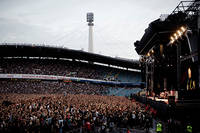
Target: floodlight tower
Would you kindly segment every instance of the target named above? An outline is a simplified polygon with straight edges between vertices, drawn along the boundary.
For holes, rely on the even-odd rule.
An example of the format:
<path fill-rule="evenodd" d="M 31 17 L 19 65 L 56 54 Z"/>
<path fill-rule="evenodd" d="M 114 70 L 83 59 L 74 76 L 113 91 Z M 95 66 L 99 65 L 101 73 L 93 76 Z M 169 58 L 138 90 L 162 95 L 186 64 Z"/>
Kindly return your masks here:
<path fill-rule="evenodd" d="M 94 14 L 92 12 L 88 12 L 90 13 L 87 13 L 87 20 L 89 28 L 89 41 L 88 48 L 88 52 L 93 52 L 93 30 L 94 22 L 93 24 L 94 18 Z"/>

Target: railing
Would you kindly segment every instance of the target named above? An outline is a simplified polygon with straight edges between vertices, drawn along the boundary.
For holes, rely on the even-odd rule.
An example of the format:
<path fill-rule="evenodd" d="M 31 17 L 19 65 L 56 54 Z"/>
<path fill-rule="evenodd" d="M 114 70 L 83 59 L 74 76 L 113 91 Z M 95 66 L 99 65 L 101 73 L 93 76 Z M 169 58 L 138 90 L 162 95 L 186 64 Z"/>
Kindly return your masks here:
<path fill-rule="evenodd" d="M 110 128 L 106 128 L 105 131 L 102 131 L 104 130 L 100 127 L 95 127 L 94 130 L 88 131 L 87 132 L 85 128 L 83 128 L 73 129 L 73 130 L 65 132 L 63 133 L 103 133 L 101 132 L 112 133 L 127 133 L 127 129 L 128 130 L 132 133 L 137 133 L 135 132 L 141 133 L 145 133 L 145 130 L 134 129 L 120 128 L 114 128 L 111 130 Z"/>

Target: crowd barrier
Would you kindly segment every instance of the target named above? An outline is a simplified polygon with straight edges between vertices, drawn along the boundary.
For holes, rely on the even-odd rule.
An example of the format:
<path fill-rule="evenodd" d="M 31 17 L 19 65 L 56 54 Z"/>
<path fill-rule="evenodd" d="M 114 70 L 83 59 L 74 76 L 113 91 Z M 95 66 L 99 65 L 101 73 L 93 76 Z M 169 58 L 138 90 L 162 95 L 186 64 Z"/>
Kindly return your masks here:
<path fill-rule="evenodd" d="M 145 133 L 145 130 L 134 129 L 120 128 L 115 128 L 112 130 L 110 129 L 106 131 L 102 131 L 101 127 L 95 127 L 94 130 L 88 131 L 90 132 L 86 131 L 86 129 L 85 128 L 81 128 L 70 130 L 72 131 L 68 131 L 65 133 L 100 133 L 104 132 L 109 133 L 127 133 L 127 129 L 128 130 L 132 133 Z"/>
<path fill-rule="evenodd" d="M 162 119 L 167 119 L 169 115 L 169 108 L 168 104 L 164 103 L 166 102 L 151 100 L 153 99 L 149 99 L 145 97 L 140 96 L 133 94 L 132 96 L 135 100 L 147 105 L 149 105 L 155 109 L 156 111 L 157 109 L 157 114 L 158 116 L 164 118 Z"/>

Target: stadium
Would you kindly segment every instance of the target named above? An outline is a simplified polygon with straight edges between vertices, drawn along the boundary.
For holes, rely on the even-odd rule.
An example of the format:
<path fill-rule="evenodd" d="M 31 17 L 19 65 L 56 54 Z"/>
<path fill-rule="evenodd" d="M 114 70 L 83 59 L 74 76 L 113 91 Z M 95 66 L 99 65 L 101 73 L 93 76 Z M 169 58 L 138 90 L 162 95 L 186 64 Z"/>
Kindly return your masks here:
<path fill-rule="evenodd" d="M 103 54 L 98 54 L 93 51 L 93 36 L 94 16 L 93 12 L 87 12 L 87 23 L 89 28 L 88 51 L 80 50 L 52 45 L 48 45 L 33 43 L 7 43 L 9 42 L 0 43 L 0 132 L 10 133 L 14 132 L 41 133 L 45 132 L 54 133 L 134 133 L 196 133 L 200 132 L 199 121 L 200 117 L 199 113 L 200 105 L 200 49 L 199 45 L 200 39 L 200 0 L 192 1 L 181 1 L 171 14 L 163 14 L 155 20 L 149 23 L 140 40 L 134 42 L 134 49 L 141 58 L 136 60 L 110 56 Z M 120 32 L 120 37 L 124 36 Z"/>
<path fill-rule="evenodd" d="M 2 107 L 0 112 L 2 117 L 1 120 L 3 127 L 1 131 L 5 132 L 20 131 L 18 132 L 39 131 L 57 132 L 60 128 L 56 126 L 56 122 L 62 122 L 57 124 L 62 126 L 63 132 L 78 132 L 88 121 L 93 129 L 95 124 L 96 125 L 94 130 L 101 130 L 97 125 L 102 124 L 104 117 L 110 117 L 109 123 L 114 126 L 117 126 L 123 130 L 127 130 L 128 126 L 134 126 L 127 123 L 121 123 L 114 122 L 114 119 L 122 119 L 126 117 L 126 122 L 130 121 L 132 120 L 127 117 L 132 114 L 132 108 L 144 107 L 139 105 L 132 105 L 131 101 L 124 97 L 129 97 L 134 93 L 138 93 L 144 85 L 141 81 L 141 77 L 139 61 L 121 59 L 76 50 L 32 44 L 10 44 L 6 43 L 0 45 L 0 79 L 1 77 L 0 85 L 1 101 Z M 78 118 L 77 117 L 75 111 L 80 111 L 84 114 Z M 69 123 L 62 123 L 66 119 L 74 123 L 70 126 Z M 58 101 L 61 106 L 52 108 L 56 105 Z M 109 125 L 107 124 L 102 130 L 106 130 Z M 106 107 L 111 112 L 104 112 Z M 43 119 L 43 124 L 47 127 L 43 128 L 41 119 Z M 87 108 L 93 108 L 89 112 Z M 19 121 L 20 125 L 12 125 L 18 123 Z M 98 122 L 91 119 L 98 119 Z M 98 103 L 94 102 L 98 99 Z M 44 110 L 47 114 L 43 114 Z M 122 114 L 120 113 L 126 112 L 126 114 Z M 9 122 L 9 118 L 13 123 Z M 40 124 L 35 122 L 38 120 Z M 23 111 L 18 110 L 23 108 Z M 28 122 L 26 124 L 21 122 Z M 39 110 L 42 114 L 38 113 Z M 84 122 L 85 124 L 79 124 Z M 118 126 L 122 124 L 124 126 Z M 83 130 L 87 130 L 84 127 Z M 113 117 L 113 112 L 115 112 Z M 7 127 L 12 127 L 11 129 Z M 124 96 L 120 97 L 115 96 Z"/>

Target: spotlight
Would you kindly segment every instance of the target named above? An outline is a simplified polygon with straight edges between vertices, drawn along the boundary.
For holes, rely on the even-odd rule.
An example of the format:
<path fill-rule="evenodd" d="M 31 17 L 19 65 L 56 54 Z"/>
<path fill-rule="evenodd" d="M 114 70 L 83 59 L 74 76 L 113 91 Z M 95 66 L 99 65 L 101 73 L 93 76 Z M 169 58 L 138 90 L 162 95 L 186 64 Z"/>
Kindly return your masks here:
<path fill-rule="evenodd" d="M 175 40 L 179 39 L 178 38 L 178 36 L 175 32 L 174 34 Z"/>
<path fill-rule="evenodd" d="M 153 48 L 151 51 L 152 55 L 154 52 Z"/>
<path fill-rule="evenodd" d="M 183 31 L 181 32 L 185 32 L 186 30 L 186 28 L 182 26 L 180 29 Z"/>
<path fill-rule="evenodd" d="M 171 36 L 170 39 L 170 43 L 173 43 L 175 41 L 174 37 Z"/>
<path fill-rule="evenodd" d="M 183 33 L 184 32 L 182 32 L 179 30 L 177 30 L 177 33 L 179 37 L 181 37 Z"/>

